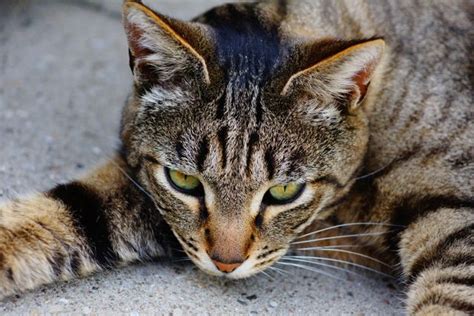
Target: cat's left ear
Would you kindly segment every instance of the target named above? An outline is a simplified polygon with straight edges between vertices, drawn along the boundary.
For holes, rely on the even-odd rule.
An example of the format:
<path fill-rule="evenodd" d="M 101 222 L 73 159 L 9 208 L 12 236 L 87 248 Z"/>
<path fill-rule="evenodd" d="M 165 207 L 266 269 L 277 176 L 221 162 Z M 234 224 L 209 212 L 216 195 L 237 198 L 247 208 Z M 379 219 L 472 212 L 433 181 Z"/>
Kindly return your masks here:
<path fill-rule="evenodd" d="M 137 83 L 166 83 L 177 78 L 186 78 L 191 75 L 195 78 L 202 79 L 206 84 L 210 83 L 208 68 L 204 57 L 200 50 L 204 50 L 201 46 L 206 42 L 204 33 L 206 32 L 205 27 L 201 24 L 176 20 L 157 13 L 138 0 L 125 0 L 123 6 L 123 21 L 129 45 L 130 65 Z"/>
<path fill-rule="evenodd" d="M 349 106 L 347 110 L 352 111 L 357 109 L 364 99 L 369 85 L 382 58 L 385 46 L 385 42 L 381 39 L 375 39 L 357 43 L 348 47 L 342 43 L 342 49 L 332 54 L 318 62 L 298 72 L 291 76 L 285 85 L 281 93 L 283 95 L 288 95 L 294 92 L 303 91 L 312 95 L 325 99 L 333 99 L 342 101 Z"/>

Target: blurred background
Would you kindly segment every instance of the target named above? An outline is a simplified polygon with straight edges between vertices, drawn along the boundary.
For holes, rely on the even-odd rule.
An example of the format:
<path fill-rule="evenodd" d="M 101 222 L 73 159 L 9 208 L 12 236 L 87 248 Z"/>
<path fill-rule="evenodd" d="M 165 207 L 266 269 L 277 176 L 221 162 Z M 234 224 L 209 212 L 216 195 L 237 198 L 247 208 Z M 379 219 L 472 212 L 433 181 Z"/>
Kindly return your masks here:
<path fill-rule="evenodd" d="M 49 188 L 56 184 L 76 177 L 112 154 L 117 142 L 120 112 L 131 85 L 131 80 L 126 43 L 120 20 L 121 0 L 0 0 L 0 200 Z M 135 315 L 141 313 L 180 314 L 237 314 L 392 315 L 401 313 L 399 295 L 391 281 L 372 275 L 361 277 L 332 270 L 327 271 L 343 281 L 310 272 L 291 270 L 285 275 L 274 274 L 270 277 L 260 275 L 247 280 L 231 281 L 209 277 L 192 266 L 165 262 L 161 264 L 146 264 L 112 271 L 92 276 L 88 278 L 50 286 L 0 302 L 0 315 L 59 313 L 87 314 L 120 312 Z M 160 12 L 185 20 L 223 1 L 213 0 L 144 0 Z"/>
<path fill-rule="evenodd" d="M 66 180 L 101 160 L 112 151 L 116 143 L 121 108 L 130 89 L 131 80 L 125 36 L 121 24 L 121 0 L 0 0 L 0 136 L 0 198 L 33 189 L 40 190 L 50 187 L 51 183 Z M 178 0 L 156 1 L 143 1 L 163 13 L 187 20 L 207 9 L 225 1 L 213 0 Z"/>

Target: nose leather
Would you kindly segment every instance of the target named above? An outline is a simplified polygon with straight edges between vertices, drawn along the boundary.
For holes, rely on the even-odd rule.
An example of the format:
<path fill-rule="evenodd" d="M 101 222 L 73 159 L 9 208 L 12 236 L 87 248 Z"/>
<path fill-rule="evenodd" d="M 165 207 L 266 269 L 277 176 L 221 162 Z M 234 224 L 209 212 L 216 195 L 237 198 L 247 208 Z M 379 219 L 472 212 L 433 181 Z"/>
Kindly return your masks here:
<path fill-rule="evenodd" d="M 220 271 L 225 273 L 229 273 L 233 271 L 239 267 L 242 263 L 243 262 L 225 263 L 221 262 L 217 260 L 212 260 L 215 265 Z"/>

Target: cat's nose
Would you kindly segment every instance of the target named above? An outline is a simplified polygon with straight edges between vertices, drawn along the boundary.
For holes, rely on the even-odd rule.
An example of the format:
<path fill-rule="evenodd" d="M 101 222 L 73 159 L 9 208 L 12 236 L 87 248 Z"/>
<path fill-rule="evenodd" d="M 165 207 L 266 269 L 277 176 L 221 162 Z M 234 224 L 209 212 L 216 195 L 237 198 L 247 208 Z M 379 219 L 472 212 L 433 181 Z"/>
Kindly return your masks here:
<path fill-rule="evenodd" d="M 215 265 L 220 271 L 225 273 L 229 273 L 233 271 L 239 267 L 242 263 L 243 262 L 239 262 L 227 263 L 221 262 L 217 260 L 212 259 L 212 260 Z"/>

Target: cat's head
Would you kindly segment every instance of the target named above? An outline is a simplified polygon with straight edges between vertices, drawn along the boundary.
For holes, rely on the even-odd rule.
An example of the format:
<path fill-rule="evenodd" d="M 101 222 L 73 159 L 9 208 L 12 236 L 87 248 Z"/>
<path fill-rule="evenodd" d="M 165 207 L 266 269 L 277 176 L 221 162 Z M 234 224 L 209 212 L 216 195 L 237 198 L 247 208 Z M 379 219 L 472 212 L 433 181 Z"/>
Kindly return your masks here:
<path fill-rule="evenodd" d="M 194 22 L 182 22 L 160 15 L 136 1 L 126 1 L 124 8 L 124 22 L 130 49 L 130 64 L 134 77 L 134 92 L 123 114 L 122 135 L 127 160 L 137 173 L 137 178 L 153 197 L 156 205 L 193 262 L 208 273 L 236 278 L 246 277 L 267 268 L 286 252 L 292 239 L 349 188 L 365 154 L 368 138 L 367 104 L 373 93 L 368 87 L 382 56 L 384 44 L 380 39 L 353 41 L 329 40 L 310 42 L 282 35 L 278 27 L 279 11 L 252 4 L 229 5 L 210 11 Z"/>

